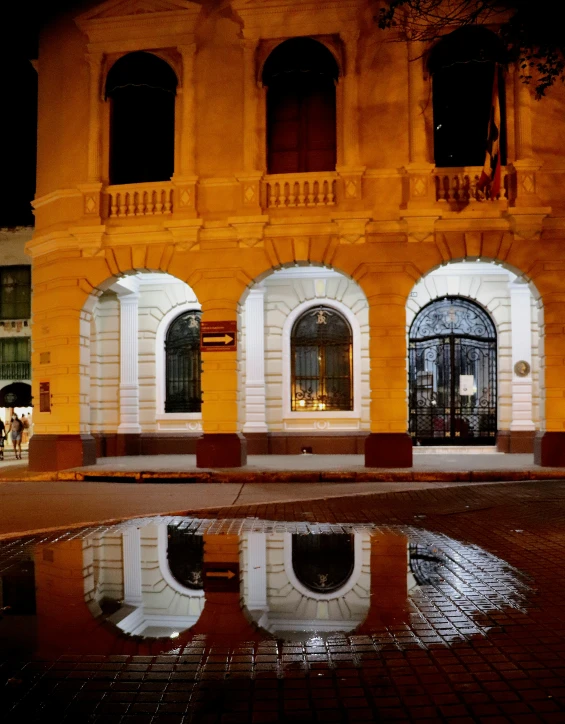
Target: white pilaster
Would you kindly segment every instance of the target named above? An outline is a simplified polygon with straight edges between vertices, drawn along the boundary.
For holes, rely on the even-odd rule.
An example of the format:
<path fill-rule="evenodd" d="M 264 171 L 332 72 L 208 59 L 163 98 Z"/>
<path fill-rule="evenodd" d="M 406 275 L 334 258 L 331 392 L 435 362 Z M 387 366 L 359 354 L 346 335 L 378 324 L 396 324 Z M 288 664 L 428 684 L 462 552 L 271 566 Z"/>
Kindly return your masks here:
<path fill-rule="evenodd" d="M 265 374 L 264 307 L 264 299 L 265 289 L 260 285 L 251 290 L 245 304 L 246 332 L 246 382 L 245 386 L 246 404 L 246 421 L 243 428 L 244 432 L 267 432 L 266 415 Z"/>
<path fill-rule="evenodd" d="M 511 306 L 512 352 L 512 420 L 510 430 L 525 431 L 534 430 L 535 426 L 532 419 L 532 383 L 531 368 L 532 356 L 531 295 L 528 285 L 517 281 L 510 284 Z M 514 371 L 514 365 L 519 361 L 526 361 L 530 366 L 530 373 L 524 377 L 518 377 Z"/>
<path fill-rule="evenodd" d="M 122 534 L 123 548 L 124 595 L 123 600 L 125 604 L 136 606 L 142 606 L 141 553 L 141 538 L 140 529 L 135 527 L 130 527 Z"/>
<path fill-rule="evenodd" d="M 266 567 L 266 533 L 251 532 L 247 534 L 248 542 L 248 579 L 247 583 L 248 593 L 247 608 L 250 610 L 267 610 L 267 590 Z"/>
<path fill-rule="evenodd" d="M 136 285 L 134 290 L 119 296 L 120 310 L 120 385 L 119 389 L 120 405 L 120 422 L 117 433 L 124 434 L 134 434 L 142 432 L 139 420 L 139 393 L 138 370 L 138 309 L 139 293 Z"/>

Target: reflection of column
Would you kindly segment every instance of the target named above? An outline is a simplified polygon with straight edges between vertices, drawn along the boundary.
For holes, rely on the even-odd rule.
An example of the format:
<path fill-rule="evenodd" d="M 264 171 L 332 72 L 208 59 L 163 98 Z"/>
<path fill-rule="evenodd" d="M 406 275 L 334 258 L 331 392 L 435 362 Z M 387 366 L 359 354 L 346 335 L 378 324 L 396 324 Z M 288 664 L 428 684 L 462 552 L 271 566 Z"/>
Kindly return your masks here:
<path fill-rule="evenodd" d="M 246 382 L 245 386 L 246 404 L 246 421 L 244 427 L 244 432 L 267 432 L 265 398 L 265 355 L 264 332 L 264 299 L 265 289 L 261 286 L 257 286 L 250 291 L 245 305 L 246 327 Z"/>
<path fill-rule="evenodd" d="M 122 537 L 123 543 L 123 567 L 124 603 L 135 606 L 140 606 L 142 602 L 141 559 L 141 540 L 140 529 L 136 527 L 130 527 L 124 532 Z"/>
<path fill-rule="evenodd" d="M 138 371 L 138 303 L 139 297 L 138 293 L 131 293 L 119 296 L 120 310 L 120 386 L 119 390 L 120 402 L 120 423 L 118 429 L 118 434 L 138 434 L 142 431 L 139 422 L 139 394 Z"/>
<path fill-rule="evenodd" d="M 531 295 L 528 285 L 523 282 L 515 282 L 510 285 L 511 305 L 512 362 L 513 371 L 512 384 L 512 414 L 511 431 L 531 431 L 535 428 L 532 417 L 531 339 L 532 335 L 531 324 Z M 530 372 L 524 377 L 518 377 L 514 371 L 514 365 L 520 361 L 526 361 L 530 366 Z"/>
<path fill-rule="evenodd" d="M 267 610 L 267 591 L 266 568 L 266 533 L 250 532 L 247 536 L 248 541 L 247 552 L 247 568 L 248 574 L 247 584 L 248 592 L 246 605 L 249 610 Z"/>

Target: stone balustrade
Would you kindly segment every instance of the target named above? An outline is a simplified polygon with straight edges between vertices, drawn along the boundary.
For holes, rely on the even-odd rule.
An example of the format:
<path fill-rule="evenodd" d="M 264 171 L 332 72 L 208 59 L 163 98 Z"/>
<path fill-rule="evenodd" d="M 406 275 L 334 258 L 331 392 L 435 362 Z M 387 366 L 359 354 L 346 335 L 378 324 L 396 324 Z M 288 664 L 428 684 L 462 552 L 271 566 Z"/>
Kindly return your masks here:
<path fill-rule="evenodd" d="M 482 167 L 466 167 L 462 168 L 436 168 L 434 175 L 437 202 L 466 203 L 473 201 L 496 201 L 508 199 L 509 181 L 509 172 L 504 166 L 501 171 L 501 186 L 499 194 L 492 196 L 490 184 L 483 189 L 478 189 L 478 184 L 482 171 Z"/>
<path fill-rule="evenodd" d="M 336 202 L 336 191 L 337 173 L 331 172 L 287 174 L 268 175 L 263 178 L 266 192 L 266 205 L 268 209 L 334 206 Z"/>
<path fill-rule="evenodd" d="M 108 212 L 109 218 L 128 218 L 146 216 L 167 215 L 173 212 L 173 184 L 169 182 L 154 182 L 150 183 L 115 185 L 107 187 L 106 192 L 108 196 Z"/>

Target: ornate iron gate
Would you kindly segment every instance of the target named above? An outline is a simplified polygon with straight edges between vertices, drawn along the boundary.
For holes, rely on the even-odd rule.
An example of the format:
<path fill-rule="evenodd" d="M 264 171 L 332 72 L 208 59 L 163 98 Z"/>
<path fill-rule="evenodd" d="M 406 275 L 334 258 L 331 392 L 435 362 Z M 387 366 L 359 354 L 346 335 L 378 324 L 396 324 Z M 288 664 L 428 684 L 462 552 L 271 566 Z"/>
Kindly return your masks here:
<path fill-rule="evenodd" d="M 431 445 L 474 445 L 495 444 L 497 428 L 497 342 L 494 324 L 486 312 L 476 304 L 463 298 L 446 297 L 432 302 L 420 310 L 411 327 L 409 338 L 409 431 L 416 444 Z"/>

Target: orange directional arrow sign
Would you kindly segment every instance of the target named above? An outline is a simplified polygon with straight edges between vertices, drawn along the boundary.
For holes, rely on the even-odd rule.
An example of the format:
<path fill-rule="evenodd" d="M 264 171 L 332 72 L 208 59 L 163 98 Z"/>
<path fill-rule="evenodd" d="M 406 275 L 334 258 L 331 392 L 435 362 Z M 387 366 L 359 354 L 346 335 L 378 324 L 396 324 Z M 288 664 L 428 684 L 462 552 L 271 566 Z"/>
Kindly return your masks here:
<path fill-rule="evenodd" d="M 236 575 L 233 571 L 229 570 L 225 571 L 207 571 L 205 575 L 209 577 L 224 578 L 231 579 Z"/>
<path fill-rule="evenodd" d="M 200 345 L 201 351 L 209 351 L 213 352 L 220 351 L 235 351 L 237 348 L 237 321 L 223 321 L 211 322 L 203 321 L 201 324 L 201 338 Z"/>
<path fill-rule="evenodd" d="M 233 343 L 234 337 L 230 335 L 226 334 L 222 336 L 202 336 L 202 342 L 204 345 L 209 344 L 228 344 Z"/>

